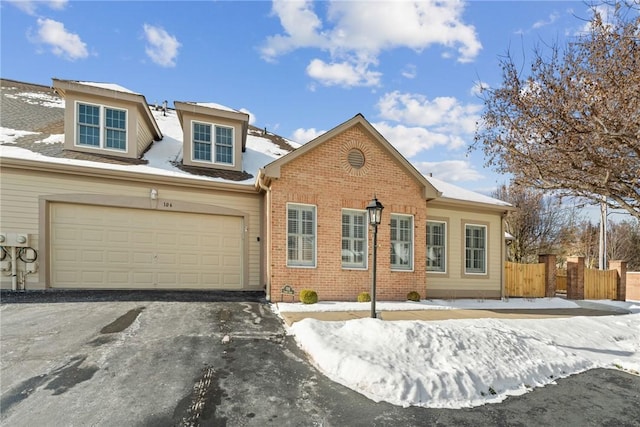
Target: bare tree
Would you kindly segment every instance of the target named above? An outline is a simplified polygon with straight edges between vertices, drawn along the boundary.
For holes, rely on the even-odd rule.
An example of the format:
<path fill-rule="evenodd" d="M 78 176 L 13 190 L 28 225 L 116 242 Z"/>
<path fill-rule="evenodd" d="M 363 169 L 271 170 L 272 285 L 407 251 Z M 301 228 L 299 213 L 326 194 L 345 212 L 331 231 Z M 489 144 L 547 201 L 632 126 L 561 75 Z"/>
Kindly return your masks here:
<path fill-rule="evenodd" d="M 560 255 L 564 254 L 564 249 L 573 237 L 571 233 L 577 214 L 574 209 L 563 207 L 560 199 L 549 195 L 545 195 L 542 191 L 513 184 L 509 185 L 502 185 L 492 195 L 497 198 L 508 202 L 517 207 L 517 211 L 509 212 L 505 219 L 506 231 L 515 238 L 508 247 L 508 259 L 515 262 L 537 262 L 538 254 L 549 253 Z"/>
<path fill-rule="evenodd" d="M 607 245 L 608 259 L 613 260 L 623 260 L 627 261 L 627 268 L 631 271 L 640 271 L 640 221 L 635 220 L 633 221 L 609 222 L 607 236 Z"/>
<path fill-rule="evenodd" d="M 576 236 L 575 240 L 569 249 L 569 254 L 573 256 L 581 256 L 585 258 L 585 266 L 588 268 L 596 268 L 598 263 L 599 232 L 599 228 L 597 224 L 595 225 L 588 221 L 583 221 L 576 227 Z"/>
<path fill-rule="evenodd" d="M 522 74 L 510 54 L 500 61 L 504 80 L 500 88 L 483 90 L 485 110 L 477 131 L 475 146 L 482 145 L 489 164 L 501 172 L 513 174 L 517 183 L 540 189 L 561 191 L 565 194 L 584 197 L 599 203 L 604 200 L 613 208 L 622 208 L 640 220 L 640 15 L 633 5 L 616 3 L 612 20 L 606 21 L 596 7 L 587 33 L 579 36 L 562 49 L 556 43 L 548 54 L 536 49 L 528 75 Z"/>

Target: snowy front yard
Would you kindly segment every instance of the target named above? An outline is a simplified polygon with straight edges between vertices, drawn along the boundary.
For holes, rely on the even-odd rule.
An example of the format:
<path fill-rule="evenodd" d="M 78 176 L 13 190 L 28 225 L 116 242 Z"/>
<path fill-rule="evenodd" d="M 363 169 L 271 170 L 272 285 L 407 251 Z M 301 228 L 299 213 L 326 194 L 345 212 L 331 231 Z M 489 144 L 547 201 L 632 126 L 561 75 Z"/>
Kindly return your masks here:
<path fill-rule="evenodd" d="M 640 303 L 611 303 L 633 312 L 628 315 L 534 320 L 514 319 L 474 319 L 435 321 L 386 321 L 368 318 L 355 320 L 326 322 L 312 319 L 305 319 L 292 325 L 290 331 L 320 370 L 331 379 L 360 393 L 375 401 L 383 401 L 402 406 L 418 406 L 438 408 L 452 408 L 471 407 L 504 400 L 507 396 L 523 394 L 535 387 L 553 384 L 556 379 L 598 367 L 622 369 L 637 375 L 640 370 Z M 329 303 L 323 307 L 316 305 L 315 309 L 354 310 L 352 303 Z M 311 310 L 313 306 L 279 304 L 279 310 Z M 396 309 L 416 310 L 416 303 L 388 303 Z M 431 309 L 455 309 L 459 307 L 431 303 Z M 465 308 L 473 308 L 475 302 L 458 302 Z M 501 308 L 520 308 L 521 302 L 511 300 L 519 307 L 504 307 L 503 301 Z M 538 304 L 538 308 L 556 308 L 551 305 Z M 486 303 L 475 308 L 490 308 Z M 390 309 L 382 303 L 380 309 Z"/>

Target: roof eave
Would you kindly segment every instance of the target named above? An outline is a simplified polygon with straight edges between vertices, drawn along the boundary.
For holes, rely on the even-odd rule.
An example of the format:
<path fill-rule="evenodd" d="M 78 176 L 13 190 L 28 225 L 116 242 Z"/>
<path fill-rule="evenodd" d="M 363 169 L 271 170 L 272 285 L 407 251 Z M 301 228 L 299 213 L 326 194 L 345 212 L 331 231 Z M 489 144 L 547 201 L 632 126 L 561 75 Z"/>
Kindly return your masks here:
<path fill-rule="evenodd" d="M 446 197 L 440 197 L 440 198 L 433 200 L 429 202 L 431 206 L 438 206 L 442 205 L 442 207 L 457 207 L 469 209 L 480 209 L 493 211 L 500 212 L 506 212 L 517 211 L 518 209 L 510 205 L 502 205 L 475 201 L 463 200 Z"/>
<path fill-rule="evenodd" d="M 144 173 L 133 171 L 127 171 L 93 167 L 89 166 L 64 163 L 58 163 L 46 162 L 30 159 L 24 159 L 0 156 L 2 168 L 7 168 L 33 170 L 35 169 L 42 172 L 60 173 L 64 174 L 73 175 L 104 178 L 147 183 L 152 184 L 165 184 L 191 188 L 212 189 L 237 192 L 242 193 L 257 193 L 256 188 L 250 183 L 244 184 L 228 182 L 214 181 L 185 177 L 168 176 L 162 174 Z"/>

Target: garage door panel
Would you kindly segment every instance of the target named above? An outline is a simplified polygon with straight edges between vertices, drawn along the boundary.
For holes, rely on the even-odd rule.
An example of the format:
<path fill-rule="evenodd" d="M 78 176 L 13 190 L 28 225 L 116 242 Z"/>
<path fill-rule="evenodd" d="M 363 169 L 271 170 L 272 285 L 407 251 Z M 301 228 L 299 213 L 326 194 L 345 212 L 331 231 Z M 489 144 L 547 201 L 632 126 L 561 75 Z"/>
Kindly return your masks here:
<path fill-rule="evenodd" d="M 241 217 L 198 214 L 55 203 L 51 205 L 51 286 L 64 288 L 213 289 L 241 289 L 243 284 L 242 277 L 243 222 Z"/>
<path fill-rule="evenodd" d="M 130 280 L 128 271 L 117 271 L 109 270 L 107 273 L 107 281 L 115 287 L 121 287 L 125 285 L 129 284 Z"/>
<path fill-rule="evenodd" d="M 103 263 L 106 255 L 104 251 L 90 250 L 86 250 L 82 251 L 81 261 L 84 263 Z"/>

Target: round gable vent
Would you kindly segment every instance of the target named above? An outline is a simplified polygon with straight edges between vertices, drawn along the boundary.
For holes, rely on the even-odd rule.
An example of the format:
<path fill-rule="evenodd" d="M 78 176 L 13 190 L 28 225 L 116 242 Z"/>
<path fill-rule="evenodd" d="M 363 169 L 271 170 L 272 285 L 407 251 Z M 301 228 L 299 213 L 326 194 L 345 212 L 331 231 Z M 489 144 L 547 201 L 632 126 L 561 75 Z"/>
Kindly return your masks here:
<path fill-rule="evenodd" d="M 355 169 L 359 169 L 363 167 L 365 162 L 365 158 L 363 152 L 358 149 L 353 148 L 349 151 L 347 156 L 347 160 L 350 166 Z"/>
<path fill-rule="evenodd" d="M 371 151 L 365 142 L 355 139 L 346 141 L 340 148 L 340 164 L 349 176 L 365 176 L 368 172 L 371 166 Z"/>

